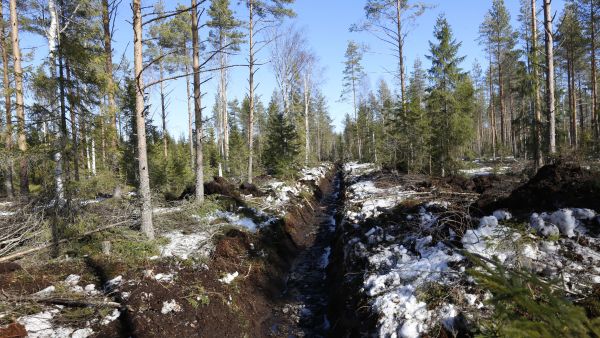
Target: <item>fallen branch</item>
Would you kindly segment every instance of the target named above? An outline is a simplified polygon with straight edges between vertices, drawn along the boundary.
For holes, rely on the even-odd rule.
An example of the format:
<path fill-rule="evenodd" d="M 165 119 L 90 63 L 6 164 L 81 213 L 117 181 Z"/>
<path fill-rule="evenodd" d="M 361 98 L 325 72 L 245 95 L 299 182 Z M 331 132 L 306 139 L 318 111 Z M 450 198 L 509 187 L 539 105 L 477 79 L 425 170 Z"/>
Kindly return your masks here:
<path fill-rule="evenodd" d="M 124 306 L 120 303 L 109 301 L 79 300 L 64 298 L 48 298 L 26 297 L 20 297 L 18 298 L 10 298 L 2 301 L 4 301 L 13 303 L 26 302 L 42 303 L 44 304 L 61 305 L 71 307 L 106 307 L 120 309 Z"/>
<path fill-rule="evenodd" d="M 48 243 L 41 246 L 35 247 L 0 258 L 0 263 L 5 262 L 11 261 L 24 256 L 49 248 L 55 245 L 61 244 L 76 239 L 80 239 L 86 236 L 96 233 L 108 230 L 127 223 L 134 222 L 131 220 L 124 221 L 108 225 L 103 227 L 88 231 L 79 236 L 75 238 L 66 238 L 59 241 L 55 243 Z"/>

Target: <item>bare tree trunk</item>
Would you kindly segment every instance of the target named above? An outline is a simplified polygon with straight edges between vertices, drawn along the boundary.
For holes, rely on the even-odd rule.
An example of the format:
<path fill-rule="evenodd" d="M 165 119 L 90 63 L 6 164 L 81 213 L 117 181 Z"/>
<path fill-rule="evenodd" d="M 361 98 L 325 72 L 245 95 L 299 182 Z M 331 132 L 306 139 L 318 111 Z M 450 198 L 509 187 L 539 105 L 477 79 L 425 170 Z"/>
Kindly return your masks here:
<path fill-rule="evenodd" d="M 204 178 L 203 167 L 202 120 L 200 66 L 199 54 L 200 54 L 198 23 L 199 21 L 197 7 L 197 0 L 191 0 L 192 15 L 191 16 L 192 41 L 193 57 L 193 75 L 194 107 L 195 115 L 196 137 L 196 202 L 201 204 L 204 200 Z"/>
<path fill-rule="evenodd" d="M 362 161 L 362 149 L 360 133 L 359 127 L 358 114 L 356 99 L 356 88 L 354 71 L 354 67 L 353 65 L 352 76 L 352 81 L 353 101 L 354 115 L 356 126 L 357 149 L 358 153 L 358 158 L 359 162 Z"/>
<path fill-rule="evenodd" d="M 226 53 L 223 51 L 225 47 L 224 44 L 224 37 L 221 31 L 220 42 L 220 49 L 222 50 L 220 54 L 220 88 L 221 110 L 221 119 L 223 136 L 223 153 L 226 171 L 229 171 L 229 129 L 228 120 L 227 97 L 227 77 L 226 66 L 227 62 L 226 57 Z"/>
<path fill-rule="evenodd" d="M 26 155 L 27 147 L 25 127 L 25 114 L 23 92 L 23 72 L 21 62 L 21 54 L 19 42 L 19 32 L 16 0 L 10 0 L 10 15 L 11 33 L 15 78 L 16 102 L 17 130 L 18 139 L 17 139 L 18 147 L 21 153 L 21 158 L 19 166 L 20 184 L 20 192 L 23 197 L 28 197 L 29 193 L 28 160 Z"/>
<path fill-rule="evenodd" d="M 536 0 L 531 0 L 531 14 L 532 18 L 531 22 L 532 36 L 531 64 L 534 96 L 534 124 L 533 128 L 534 138 L 534 157 L 535 167 L 539 169 L 543 166 L 542 137 L 541 105 L 541 95 L 539 87 L 537 39 L 538 39 L 537 28 L 537 23 L 536 14 L 537 16 Z"/>
<path fill-rule="evenodd" d="M 544 0 L 544 6 L 545 36 L 545 43 L 547 59 L 547 104 L 549 123 L 549 153 L 552 155 L 556 153 L 556 132 L 555 109 L 555 94 L 554 71 L 554 56 L 552 23 L 551 0 Z"/>
<path fill-rule="evenodd" d="M 4 183 L 8 198 L 14 198 L 13 173 L 14 168 L 13 168 L 12 151 L 13 144 L 12 129 L 12 114 L 9 73 L 9 60 L 5 35 L 5 24 L 3 12 L 3 4 L 0 0 L 0 48 L 2 53 L 3 71 L 3 87 L 5 103 L 6 122 L 5 135 L 5 143 L 7 151 L 9 154 L 9 159 L 5 170 L 6 174 Z"/>
<path fill-rule="evenodd" d="M 141 217 L 141 229 L 148 239 L 153 239 L 154 237 L 151 196 L 148 167 L 145 121 L 145 111 L 143 74 L 142 37 L 142 27 L 141 0 L 133 0 L 133 19 L 134 41 L 134 62 L 136 85 L 136 116 L 137 138 L 138 157 L 139 179 L 139 190 L 142 204 Z"/>
<path fill-rule="evenodd" d="M 396 0 L 397 28 L 398 51 L 399 65 L 399 69 L 401 88 L 401 101 L 403 110 L 406 110 L 406 95 L 405 72 L 404 67 L 403 46 L 402 23 L 401 17 L 402 11 L 402 0 Z"/>
<path fill-rule="evenodd" d="M 50 15 L 50 26 L 46 33 L 48 41 L 50 71 L 52 79 L 57 79 L 56 68 L 56 54 L 59 41 L 59 26 L 58 14 L 56 8 L 56 4 L 54 0 L 48 0 L 48 8 Z M 63 145 L 61 143 L 53 153 L 53 159 L 55 163 L 54 177 L 55 187 L 55 198 L 58 206 L 63 206 L 66 202 L 65 197 L 63 171 L 63 164 L 62 151 L 64 151 Z M 49 106 L 53 115 L 56 111 L 56 105 L 53 101 Z M 55 224 L 53 222 L 53 234 L 57 233 L 56 232 Z M 53 88 L 53 93 L 56 93 L 56 88 Z M 62 143 L 63 138 L 61 137 L 60 139 Z"/>
<path fill-rule="evenodd" d="M 571 146 L 576 149 L 578 148 L 578 141 L 577 118 L 577 106 L 576 102 L 577 96 L 576 97 L 575 78 L 575 69 L 573 61 L 574 57 L 570 51 L 567 63 L 568 71 L 567 70 L 568 83 L 569 99 L 570 121 Z"/>
<path fill-rule="evenodd" d="M 162 59 L 159 63 L 160 89 L 161 111 L 162 130 L 163 132 L 163 150 L 165 161 L 165 165 L 168 158 L 168 138 L 166 116 L 167 118 L 166 105 L 166 100 L 164 88 L 164 67 Z M 161 57 L 164 55 L 162 49 L 160 53 Z"/>
<path fill-rule="evenodd" d="M 191 168 L 194 168 L 195 158 L 193 132 L 193 112 L 191 104 L 192 104 L 192 99 L 190 87 L 190 80 L 188 74 L 185 79 L 186 81 L 187 104 L 188 114 L 188 132 L 189 136 L 190 150 Z M 189 74 L 189 64 L 186 59 L 185 65 L 186 69 L 186 73 Z M 189 54 L 186 51 L 186 58 Z"/>
<path fill-rule="evenodd" d="M 497 47 L 498 72 L 499 98 L 498 96 L 499 102 L 500 117 L 501 139 L 501 144 L 506 147 L 506 135 L 505 118 L 504 95 L 504 88 L 502 68 L 502 56 L 499 44 Z"/>
<path fill-rule="evenodd" d="M 593 137 L 595 137 L 597 141 L 600 139 L 600 132 L 598 122 L 598 107 L 597 84 L 596 45 L 596 35 L 595 0 L 590 0 L 590 19 L 591 61 L 591 74 L 592 106 L 591 110 L 592 116 L 592 127 L 593 131 L 592 133 Z"/>
<path fill-rule="evenodd" d="M 491 55 L 490 57 L 489 83 L 490 105 L 490 114 L 491 112 L 490 120 L 492 143 L 492 151 L 494 160 L 496 159 L 497 141 L 496 122 L 495 107 L 494 102 L 493 79 L 493 65 L 491 59 Z"/>
<path fill-rule="evenodd" d="M 71 130 L 72 135 L 71 136 L 73 144 L 71 151 L 72 152 L 74 168 L 73 169 L 74 177 L 75 181 L 80 181 L 79 168 L 79 143 L 77 130 L 77 125 L 76 106 L 74 96 L 73 88 L 70 86 L 69 91 L 68 98 L 70 110 Z M 69 64 L 67 60 L 66 65 L 66 69 L 67 83 L 71 83 L 71 72 Z"/>
<path fill-rule="evenodd" d="M 307 72 L 304 77 L 304 111 L 305 133 L 305 164 L 307 167 L 309 162 L 310 142 L 309 118 L 309 76 Z"/>
<path fill-rule="evenodd" d="M 118 141 L 117 110 L 115 99 L 115 86 L 113 76 L 112 45 L 112 34 L 111 29 L 109 0 L 102 0 L 102 14 L 105 64 L 105 70 L 107 78 L 107 88 L 108 112 L 111 124 L 111 129 L 109 133 L 111 149 L 110 151 L 112 168 L 116 173 L 118 171 L 117 148 Z"/>
<path fill-rule="evenodd" d="M 248 161 L 248 182 L 253 183 L 253 159 L 254 153 L 253 145 L 254 113 L 254 89 L 255 91 L 254 78 L 255 72 L 254 68 L 255 64 L 254 35 L 254 0 L 248 0 L 249 10 L 249 92 L 249 108 L 248 141 L 249 154 Z"/>

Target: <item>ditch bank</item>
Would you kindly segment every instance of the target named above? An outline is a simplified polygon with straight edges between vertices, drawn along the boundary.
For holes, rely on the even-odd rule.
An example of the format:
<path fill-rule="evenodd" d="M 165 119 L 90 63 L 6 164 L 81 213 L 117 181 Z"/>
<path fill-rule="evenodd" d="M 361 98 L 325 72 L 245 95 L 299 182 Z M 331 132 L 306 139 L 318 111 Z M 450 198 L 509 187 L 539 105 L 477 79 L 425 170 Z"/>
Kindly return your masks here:
<path fill-rule="evenodd" d="M 172 257 L 154 257 L 126 260 L 116 256 L 71 257 L 65 260 L 43 263 L 21 270 L 0 273 L 0 283 L 8 295 L 16 299 L 10 306 L 18 311 L 0 318 L 0 338 L 5 334 L 4 329 L 27 328 L 29 337 L 44 337 L 59 334 L 65 337 L 236 337 L 327 336 L 330 319 L 327 315 L 329 288 L 327 281 L 328 259 L 336 222 L 334 216 L 339 206 L 341 179 L 339 167 L 329 167 L 325 175 L 316 175 L 302 182 L 303 188 L 297 193 L 289 194 L 289 200 L 282 204 L 279 218 L 257 210 L 227 196 L 222 197 L 228 203 L 234 203 L 240 215 L 268 225 L 262 226 L 254 232 L 235 227 L 227 228 L 211 240 L 214 247 L 209 256 L 203 259 Z M 99 302 L 99 306 L 70 308 L 31 303 L 27 312 L 18 299 L 48 289 L 50 284 L 52 291 L 44 298 L 79 299 L 91 296 Z M 182 236 L 200 235 L 182 228 Z M 120 304 L 119 308 L 106 308 L 102 304 Z M 0 316 L 5 308 L 0 307 Z"/>

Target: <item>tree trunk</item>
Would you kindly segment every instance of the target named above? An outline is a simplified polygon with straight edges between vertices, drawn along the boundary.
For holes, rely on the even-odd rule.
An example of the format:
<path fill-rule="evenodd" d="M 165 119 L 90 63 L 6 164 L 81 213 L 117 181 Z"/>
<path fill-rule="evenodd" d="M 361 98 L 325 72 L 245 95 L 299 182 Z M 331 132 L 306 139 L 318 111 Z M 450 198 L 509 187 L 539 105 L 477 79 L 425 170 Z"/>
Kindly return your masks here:
<path fill-rule="evenodd" d="M 13 56 L 15 79 L 15 87 L 17 126 L 17 143 L 22 157 L 19 164 L 20 186 L 20 192 L 23 197 L 28 197 L 29 193 L 28 160 L 26 155 L 27 147 L 25 125 L 25 114 L 23 92 L 23 72 L 21 62 L 21 54 L 19 42 L 19 32 L 16 0 L 10 0 L 10 15 L 11 33 Z"/>
<path fill-rule="evenodd" d="M 188 132 L 189 136 L 190 150 L 191 168 L 194 169 L 195 158 L 193 132 L 193 112 L 191 104 L 192 104 L 192 99 L 190 87 L 190 79 L 188 74 L 185 79 L 186 81 L 187 104 L 188 116 Z M 186 69 L 186 73 L 189 74 L 189 63 L 186 59 L 185 65 Z M 189 54 L 186 47 L 186 58 Z"/>
<path fill-rule="evenodd" d="M 404 66 L 403 47 L 402 24 L 401 16 L 402 12 L 402 0 L 396 0 L 397 30 L 398 50 L 399 65 L 399 69 L 401 88 L 401 100 L 403 111 L 407 110 L 406 109 L 406 92 L 405 75 Z"/>
<path fill-rule="evenodd" d="M 202 137 L 203 133 L 202 128 L 201 83 L 200 74 L 200 62 L 199 58 L 200 50 L 199 42 L 198 21 L 197 0 L 191 0 L 192 15 L 191 16 L 192 41 L 193 57 L 193 82 L 194 102 L 196 137 L 196 202 L 201 204 L 204 200 L 204 187 L 203 158 L 203 150 Z"/>
<path fill-rule="evenodd" d="M 493 79 L 493 66 L 491 56 L 490 57 L 489 83 L 490 105 L 490 121 L 492 142 L 492 146 L 493 160 L 496 160 L 497 140 L 496 124 L 495 107 L 494 102 Z"/>
<path fill-rule="evenodd" d="M 498 95 L 499 103 L 500 116 L 501 138 L 501 142 L 502 146 L 506 146 L 506 135 L 505 118 L 504 95 L 504 88 L 502 68 L 502 57 L 501 53 L 500 46 L 498 46 L 497 54 L 498 66 L 498 74 L 499 96 Z"/>
<path fill-rule="evenodd" d="M 593 130 L 592 135 L 597 141 L 600 140 L 600 132 L 598 124 L 598 111 L 597 88 L 597 80 L 596 49 L 596 37 L 595 0 L 590 0 L 590 29 L 591 51 L 591 79 L 592 101 L 592 106 L 591 110 L 592 118 L 592 128 Z"/>
<path fill-rule="evenodd" d="M 534 96 L 534 121 L 533 125 L 534 141 L 534 157 L 535 167 L 538 169 L 543 166 L 542 137 L 541 106 L 541 95 L 539 87 L 538 64 L 537 40 L 538 36 L 537 31 L 537 23 L 536 14 L 537 16 L 536 0 L 531 0 L 531 14 L 532 18 L 531 22 L 532 36 L 531 64 Z"/>
<path fill-rule="evenodd" d="M 221 51 L 220 56 L 220 88 L 221 110 L 221 115 L 223 146 L 223 155 L 225 164 L 225 168 L 228 173 L 229 170 L 229 129 L 228 120 L 227 97 L 227 79 L 226 66 L 227 62 L 226 58 L 226 54 L 224 51 L 224 39 L 222 31 L 220 34 L 220 47 Z"/>
<path fill-rule="evenodd" d="M 254 0 L 248 0 L 249 10 L 249 92 L 249 110 L 248 133 L 248 146 L 249 150 L 248 165 L 248 183 L 253 183 L 253 159 L 254 153 L 253 146 L 254 112 L 254 91 L 255 87 L 254 82 L 254 76 L 255 72 L 254 68 L 255 64 L 254 35 Z"/>
<path fill-rule="evenodd" d="M 547 83 L 547 104 L 549 123 L 549 153 L 552 155 L 556 153 L 556 132 L 555 109 L 555 94 L 554 71 L 554 59 L 553 38 L 552 23 L 551 0 L 543 0 L 544 6 L 545 36 L 545 43 L 547 59 L 547 75 L 546 79 Z"/>
<path fill-rule="evenodd" d="M 150 185 L 149 178 L 146 138 L 145 119 L 144 85 L 143 80 L 142 29 L 141 0 L 133 0 L 133 19 L 134 41 L 134 62 L 136 85 L 136 116 L 137 138 L 139 178 L 139 191 L 142 204 L 141 217 L 141 229 L 148 239 L 154 239 L 154 233 Z"/>
<path fill-rule="evenodd" d="M 308 82 L 309 84 L 309 75 L 305 73 L 304 80 L 304 112 L 305 134 L 305 166 L 308 166 L 309 161 L 310 143 L 309 117 L 309 87 Z"/>
<path fill-rule="evenodd" d="M 69 91 L 68 98 L 70 110 L 71 129 L 72 147 L 71 151 L 73 159 L 74 168 L 73 169 L 74 177 L 75 181 L 80 181 L 79 168 L 79 145 L 78 141 L 76 108 L 74 92 L 72 87 L 69 87 Z M 71 83 L 71 72 L 70 67 L 68 62 L 66 62 L 67 83 Z"/>
<path fill-rule="evenodd" d="M 166 98 L 164 90 L 164 67 L 162 59 L 159 63 L 160 88 L 161 112 L 162 129 L 163 133 L 162 137 L 163 139 L 163 150 L 165 161 L 165 165 L 168 158 L 168 141 L 167 124 L 166 120 L 167 116 L 166 107 Z M 161 48 L 160 57 L 164 55 Z"/>
<path fill-rule="evenodd" d="M 6 122 L 5 129 L 5 143 L 6 149 L 9 155 L 6 171 L 5 169 L 6 174 L 4 183 L 8 198 L 14 198 L 13 174 L 12 145 L 13 147 L 12 126 L 11 95 L 9 73 L 9 60 L 5 35 L 5 24 L 3 12 L 3 4 L 0 0 L 0 48 L 2 53 L 3 71 L 3 87 L 5 103 Z"/>
<path fill-rule="evenodd" d="M 109 133 L 111 149 L 110 151 L 112 168 L 116 173 L 119 167 L 117 157 L 118 137 L 117 132 L 118 128 L 117 123 L 117 109 L 115 99 L 115 86 L 113 76 L 112 47 L 112 37 L 110 15 L 109 0 L 102 0 L 102 14 L 104 47 L 105 63 L 105 70 L 107 78 L 107 88 L 108 110 L 111 125 L 111 129 Z"/>

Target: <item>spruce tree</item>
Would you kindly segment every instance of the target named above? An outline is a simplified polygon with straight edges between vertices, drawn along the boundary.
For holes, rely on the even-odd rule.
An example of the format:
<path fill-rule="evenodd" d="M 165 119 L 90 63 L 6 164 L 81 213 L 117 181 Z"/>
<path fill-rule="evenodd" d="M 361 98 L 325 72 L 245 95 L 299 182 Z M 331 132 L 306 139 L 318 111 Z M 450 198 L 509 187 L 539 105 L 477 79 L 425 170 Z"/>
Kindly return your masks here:
<path fill-rule="evenodd" d="M 434 30 L 435 42 L 430 42 L 430 54 L 427 58 L 431 60 L 432 65 L 429 73 L 432 83 L 427 101 L 427 105 L 432 124 L 431 151 L 436 172 L 444 176 L 447 171 L 452 172 L 459 168 L 456 160 L 464 146 L 471 138 L 473 126 L 472 117 L 474 106 L 474 90 L 471 82 L 459 66 L 465 58 L 457 55 L 461 44 L 454 39 L 452 31 L 445 17 L 441 15 L 437 20 Z"/>
<path fill-rule="evenodd" d="M 295 126 L 290 120 L 289 116 L 283 113 L 274 95 L 269 104 L 268 110 L 267 133 L 264 157 L 264 164 L 268 173 L 275 175 L 288 177 L 293 175 L 298 164 L 298 157 L 300 146 L 298 142 L 298 137 Z"/>

